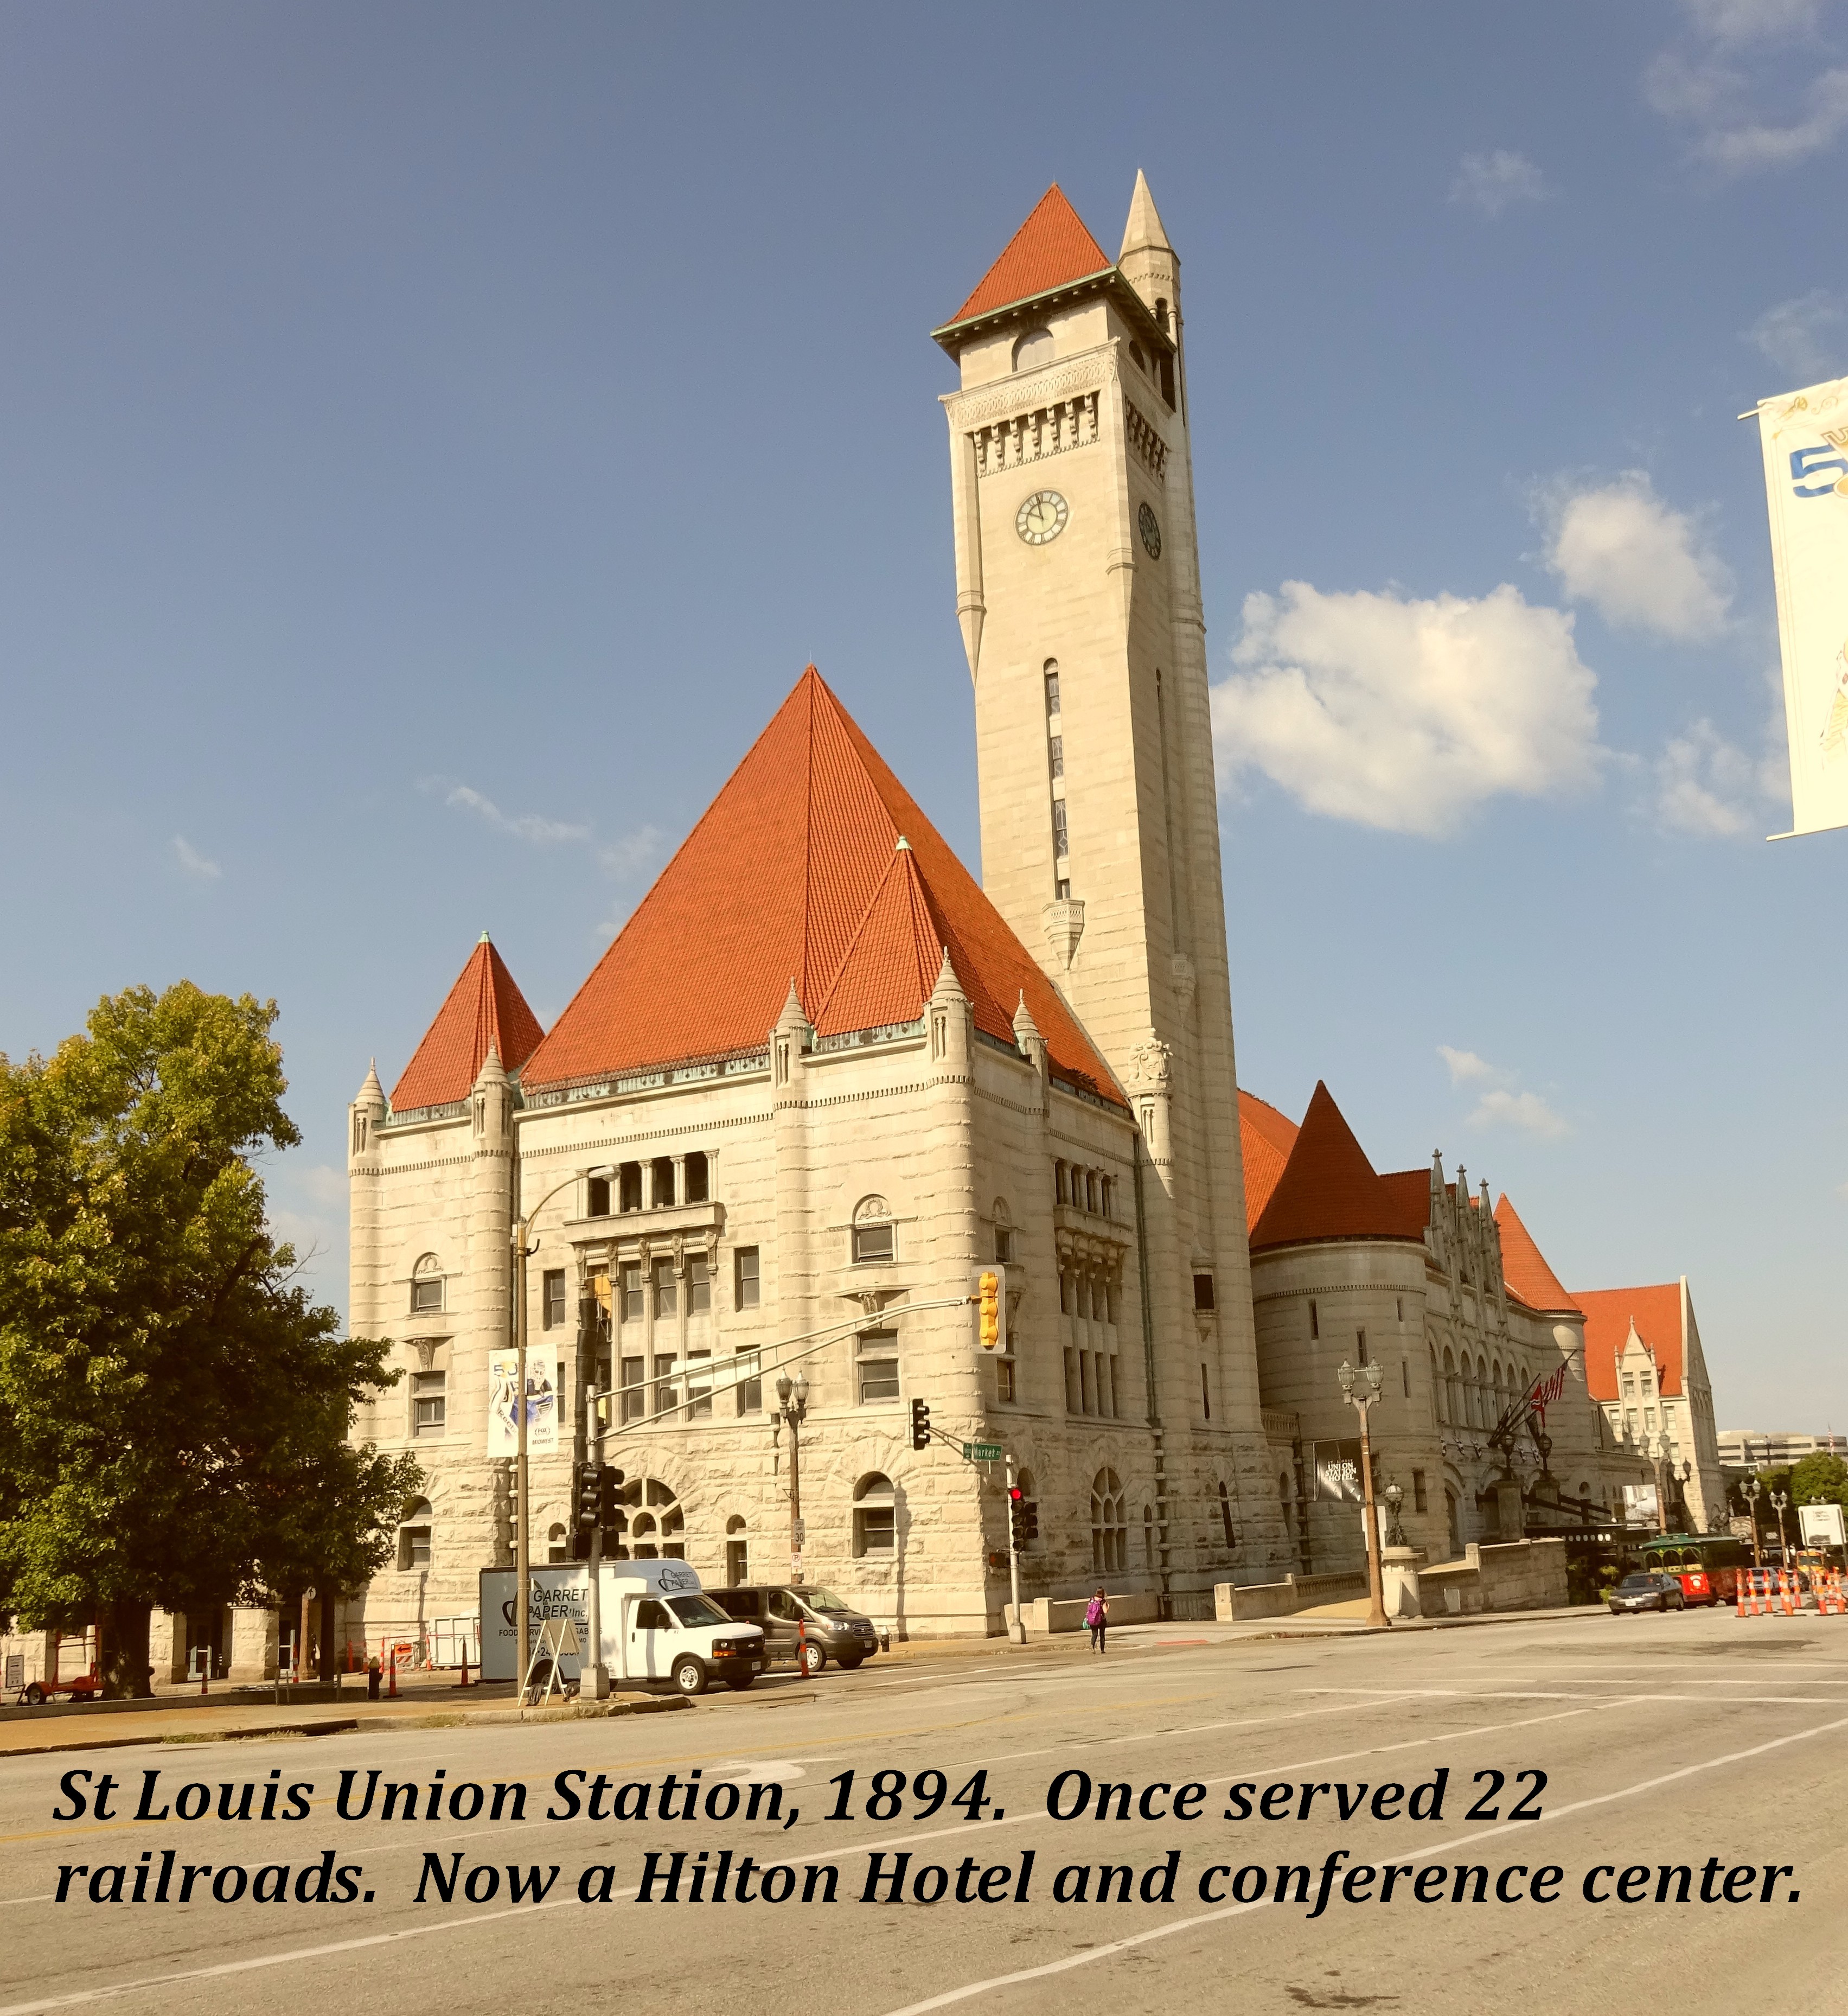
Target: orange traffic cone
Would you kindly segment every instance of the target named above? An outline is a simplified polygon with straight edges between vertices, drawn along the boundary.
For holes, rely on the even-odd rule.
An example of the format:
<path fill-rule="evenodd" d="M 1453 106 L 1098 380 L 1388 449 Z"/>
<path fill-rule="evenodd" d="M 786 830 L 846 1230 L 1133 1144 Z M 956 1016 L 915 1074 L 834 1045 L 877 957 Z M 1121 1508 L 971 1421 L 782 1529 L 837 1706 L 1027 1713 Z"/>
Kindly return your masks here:
<path fill-rule="evenodd" d="M 465 1643 L 462 1654 L 461 1676 L 458 1683 L 459 1687 L 465 1689 L 469 1685 L 468 1652 Z"/>

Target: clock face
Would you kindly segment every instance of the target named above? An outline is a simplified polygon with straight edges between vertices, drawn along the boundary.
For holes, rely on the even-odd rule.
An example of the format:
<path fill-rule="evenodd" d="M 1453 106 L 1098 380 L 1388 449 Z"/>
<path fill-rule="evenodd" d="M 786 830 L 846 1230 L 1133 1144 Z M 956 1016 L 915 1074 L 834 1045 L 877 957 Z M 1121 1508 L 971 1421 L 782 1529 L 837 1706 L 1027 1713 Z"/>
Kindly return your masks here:
<path fill-rule="evenodd" d="M 1140 506 L 1138 522 L 1141 540 L 1151 559 L 1159 559 L 1162 544 L 1160 527 L 1154 510 L 1149 504 L 1144 502 Z"/>
<path fill-rule="evenodd" d="M 1016 530 L 1021 539 L 1030 545 L 1044 545 L 1054 538 L 1066 527 L 1070 510 L 1066 499 L 1055 491 L 1043 490 L 1030 495 L 1020 506 L 1016 517 Z"/>

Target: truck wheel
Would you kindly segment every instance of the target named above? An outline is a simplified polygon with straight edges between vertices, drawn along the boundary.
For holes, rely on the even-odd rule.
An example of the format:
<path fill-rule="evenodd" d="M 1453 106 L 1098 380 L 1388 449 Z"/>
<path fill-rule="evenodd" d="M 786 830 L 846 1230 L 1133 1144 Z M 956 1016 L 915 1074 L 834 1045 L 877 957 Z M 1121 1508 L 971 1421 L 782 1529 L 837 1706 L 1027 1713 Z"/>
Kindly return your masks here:
<path fill-rule="evenodd" d="M 748 1674 L 740 1676 L 727 1678 L 726 1685 L 732 1691 L 742 1692 L 751 1688 L 754 1676 Z"/>
<path fill-rule="evenodd" d="M 863 1662 L 864 1655 L 840 1656 L 836 1662 L 842 1670 L 850 1672 L 857 1670 Z"/>
<path fill-rule="evenodd" d="M 800 1649 L 799 1664 L 802 1672 L 807 1676 L 812 1677 L 819 1674 L 825 1665 L 827 1655 L 822 1647 L 814 1640 L 805 1640 Z"/>
<path fill-rule="evenodd" d="M 698 1659 L 687 1655 L 675 1662 L 672 1673 L 673 1683 L 680 1694 L 688 1696 L 696 1696 L 703 1693 L 706 1685 L 706 1676 L 703 1667 Z"/>
<path fill-rule="evenodd" d="M 35 1706 L 43 1705 L 45 1699 L 45 1690 L 38 1683 L 35 1682 L 28 1685 L 25 1690 L 24 1698 L 27 1705 Z"/>

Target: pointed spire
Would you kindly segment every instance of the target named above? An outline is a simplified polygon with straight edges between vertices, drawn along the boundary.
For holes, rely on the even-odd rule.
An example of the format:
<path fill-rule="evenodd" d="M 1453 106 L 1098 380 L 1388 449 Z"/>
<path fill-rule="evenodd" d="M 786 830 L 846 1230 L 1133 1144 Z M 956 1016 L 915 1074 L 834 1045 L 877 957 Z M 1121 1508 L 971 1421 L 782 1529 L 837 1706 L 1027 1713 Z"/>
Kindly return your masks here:
<path fill-rule="evenodd" d="M 1120 262 L 1134 251 L 1145 250 L 1172 250 L 1155 205 L 1145 174 L 1138 169 L 1120 257 Z"/>
<path fill-rule="evenodd" d="M 393 1091 L 391 1105 L 397 1113 L 452 1103 L 468 1095 L 491 1045 L 497 1050 L 504 1068 L 517 1072 L 536 1049 L 544 1033 L 497 950 L 483 934 Z"/>
<path fill-rule="evenodd" d="M 1109 272 L 1111 262 L 1077 214 L 1057 183 L 1053 184 L 946 327 L 949 329 L 1077 282 Z"/>
<path fill-rule="evenodd" d="M 491 1040 L 474 1082 L 474 1089 L 487 1086 L 505 1086 L 508 1082 L 507 1074 L 500 1057 L 498 1044 Z"/>
<path fill-rule="evenodd" d="M 792 975 L 785 1002 L 774 1028 L 780 1031 L 796 1030 L 807 1032 L 811 1027 L 801 1001 L 796 979 Z"/>
<path fill-rule="evenodd" d="M 354 1103 L 361 1107 L 375 1107 L 383 1111 L 386 1103 L 385 1095 L 376 1071 L 376 1060 L 375 1057 L 371 1062 L 368 1072 Z"/>
<path fill-rule="evenodd" d="M 1324 1083 L 1318 1082 L 1287 1163 L 1250 1237 L 1251 1249 L 1334 1238 L 1400 1239 L 1410 1236 L 1386 1186 L 1374 1169 Z"/>
<path fill-rule="evenodd" d="M 939 972 L 930 999 L 933 1003 L 959 1002 L 966 1006 L 969 999 L 958 977 L 947 945 L 944 948 Z"/>
<path fill-rule="evenodd" d="M 1018 1043 L 1024 1051 L 1030 1041 L 1043 1041 L 1041 1033 L 1026 1003 L 1023 988 L 1020 993 L 1018 1006 L 1012 1024 Z"/>

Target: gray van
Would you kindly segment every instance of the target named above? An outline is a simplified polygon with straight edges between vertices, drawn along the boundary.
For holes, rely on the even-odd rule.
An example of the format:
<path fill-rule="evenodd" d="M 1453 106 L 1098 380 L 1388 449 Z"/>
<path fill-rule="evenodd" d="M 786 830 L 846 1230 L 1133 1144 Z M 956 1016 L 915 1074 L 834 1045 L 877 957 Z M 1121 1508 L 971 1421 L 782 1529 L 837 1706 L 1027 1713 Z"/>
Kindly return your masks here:
<path fill-rule="evenodd" d="M 879 1637 L 874 1623 L 826 1588 L 809 1586 L 748 1585 L 733 1588 L 706 1589 L 705 1595 L 736 1621 L 758 1624 L 764 1632 L 768 1658 L 774 1662 L 796 1662 L 800 1643 L 803 1671 L 811 1676 L 820 1672 L 830 1658 L 847 1672 L 854 1670 L 879 1649 Z"/>

